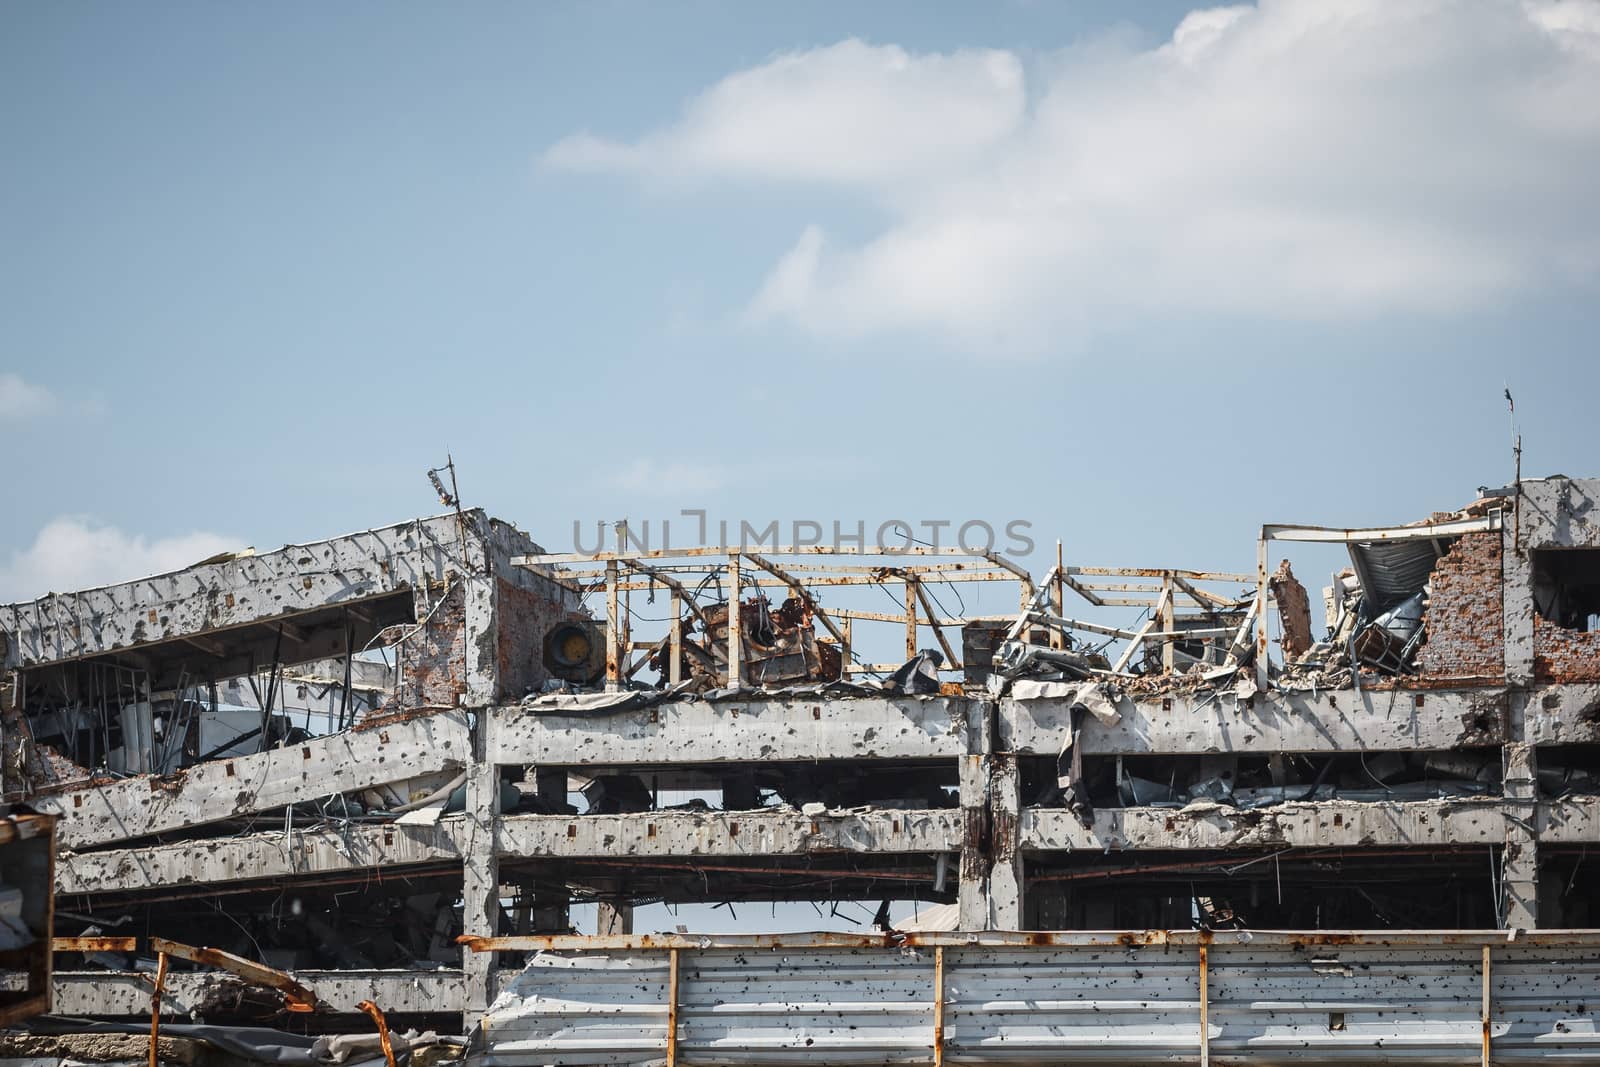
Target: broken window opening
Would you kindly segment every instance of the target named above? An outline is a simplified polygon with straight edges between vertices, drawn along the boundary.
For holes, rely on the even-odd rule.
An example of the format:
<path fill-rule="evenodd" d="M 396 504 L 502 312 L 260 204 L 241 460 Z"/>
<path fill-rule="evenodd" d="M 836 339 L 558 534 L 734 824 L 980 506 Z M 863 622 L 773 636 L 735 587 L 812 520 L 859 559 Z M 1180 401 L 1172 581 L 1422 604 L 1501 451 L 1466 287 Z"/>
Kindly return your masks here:
<path fill-rule="evenodd" d="M 1195 851 L 1141 850 L 1136 859 L 1117 851 L 1102 856 L 1044 857 L 1026 863 L 1029 902 L 1037 929 L 1179 929 L 1192 926 L 1213 929 L 1464 929 L 1495 924 L 1485 850 L 1478 848 L 1404 848 L 1357 850 L 1334 848 L 1236 850 L 1224 856 Z"/>
<path fill-rule="evenodd" d="M 609 815 L 653 812 L 726 812 L 795 809 L 816 815 L 870 806 L 885 810 L 947 809 L 957 807 L 958 769 L 953 761 L 903 760 L 890 765 L 828 766 L 803 761 L 724 765 L 680 765 L 562 768 L 544 768 L 544 773 L 565 779 L 559 798 L 554 783 L 540 787 L 535 768 L 523 770 L 521 784 L 513 783 L 502 812 L 581 815 Z"/>
<path fill-rule="evenodd" d="M 1536 610 L 1540 617 L 1564 629 L 1587 633 L 1600 631 L 1600 549 L 1550 549 L 1531 551 L 1533 597 Z"/>
<path fill-rule="evenodd" d="M 1312 754 L 1163 756 L 1147 755 L 1083 757 L 1083 787 L 1091 809 L 1145 807 L 1178 810 L 1196 802 L 1246 810 L 1304 801 L 1398 802 L 1459 797 L 1496 796 L 1502 792 L 1499 750 L 1488 747 L 1435 751 L 1383 751 Z M 1032 806 L 1070 807 L 1051 760 L 1036 757 L 1023 762 L 1023 789 Z"/>

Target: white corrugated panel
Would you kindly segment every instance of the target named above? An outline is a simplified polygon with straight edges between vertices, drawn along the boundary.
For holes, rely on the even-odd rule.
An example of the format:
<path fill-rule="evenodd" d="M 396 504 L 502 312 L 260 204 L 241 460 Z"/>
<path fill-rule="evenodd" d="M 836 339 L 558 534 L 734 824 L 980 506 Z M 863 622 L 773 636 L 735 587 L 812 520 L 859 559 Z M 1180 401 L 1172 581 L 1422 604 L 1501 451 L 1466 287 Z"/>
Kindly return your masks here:
<path fill-rule="evenodd" d="M 1119 944 L 1106 935 L 1085 935 L 1080 943 L 1018 944 L 1019 935 L 933 934 L 910 946 L 787 943 L 776 947 L 684 943 L 678 950 L 677 1062 L 688 1066 L 930 1064 L 938 1009 L 935 993 L 936 952 L 944 951 L 942 1029 L 948 1065 L 1198 1063 L 1201 1036 L 1200 944 L 1192 934 L 1173 935 L 1169 943 Z M 1271 935 L 1227 934 L 1209 944 L 1205 1001 L 1212 1064 L 1475 1064 L 1482 1061 L 1483 945 L 1491 948 L 1489 1033 L 1494 1064 L 1557 1061 L 1599 1063 L 1600 941 L 1586 934 L 1537 941 L 1490 935 Z M 492 1008 L 474 1055 L 484 1067 L 665 1062 L 670 992 L 667 950 L 580 954 L 542 953 L 520 974 Z"/>
<path fill-rule="evenodd" d="M 568 957 L 544 953 L 532 961 L 497 998 L 483 1022 L 482 1035 L 488 1043 L 491 1063 L 522 1064 L 637 1064 L 657 1061 L 665 1048 L 668 1008 L 668 962 L 663 954 Z"/>
<path fill-rule="evenodd" d="M 684 954 L 681 965 L 679 997 L 680 1049 L 688 1063 L 743 1065 L 813 1053 L 813 1062 L 832 1065 L 925 1062 L 931 1057 L 933 1012 L 931 993 L 934 974 L 933 952 L 843 948 L 806 951 L 784 949 L 716 950 Z"/>
<path fill-rule="evenodd" d="M 1510 952 L 1495 948 L 1491 968 L 1491 1030 L 1496 1061 L 1563 1060 L 1567 1062 L 1600 1063 L 1600 1035 L 1597 1031 L 1596 1014 L 1600 1009 L 1600 950 L 1579 948 Z"/>
<path fill-rule="evenodd" d="M 1211 1050 L 1222 1055 L 1249 1053 L 1263 1063 L 1283 1057 L 1318 1062 L 1312 1054 L 1320 1050 L 1326 1062 L 1365 1061 L 1381 1049 L 1383 1062 L 1476 1063 L 1481 1052 L 1481 984 L 1479 950 L 1473 946 L 1446 949 L 1348 945 L 1303 948 L 1244 945 L 1212 948 L 1210 962 Z"/>
<path fill-rule="evenodd" d="M 1024 1061 L 1066 1062 L 1159 1063 L 1174 1054 L 1191 1059 L 1198 1048 L 1199 977 L 1193 948 L 1055 947 L 989 948 L 946 947 L 945 1030 L 949 1062 L 994 1063 Z"/>

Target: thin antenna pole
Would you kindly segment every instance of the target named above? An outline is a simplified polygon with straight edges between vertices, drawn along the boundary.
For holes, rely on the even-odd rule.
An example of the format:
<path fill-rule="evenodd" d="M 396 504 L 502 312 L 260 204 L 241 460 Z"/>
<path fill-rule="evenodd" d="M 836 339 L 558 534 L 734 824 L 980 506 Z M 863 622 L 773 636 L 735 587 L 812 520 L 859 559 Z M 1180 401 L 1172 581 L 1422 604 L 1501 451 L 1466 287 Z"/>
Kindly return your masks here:
<path fill-rule="evenodd" d="M 1522 450 L 1520 436 L 1516 428 L 1514 399 L 1507 383 L 1503 393 L 1507 401 L 1514 462 L 1514 485 L 1515 489 L 1514 506 L 1514 550 L 1520 553 L 1520 528 L 1521 482 L 1520 467 Z"/>

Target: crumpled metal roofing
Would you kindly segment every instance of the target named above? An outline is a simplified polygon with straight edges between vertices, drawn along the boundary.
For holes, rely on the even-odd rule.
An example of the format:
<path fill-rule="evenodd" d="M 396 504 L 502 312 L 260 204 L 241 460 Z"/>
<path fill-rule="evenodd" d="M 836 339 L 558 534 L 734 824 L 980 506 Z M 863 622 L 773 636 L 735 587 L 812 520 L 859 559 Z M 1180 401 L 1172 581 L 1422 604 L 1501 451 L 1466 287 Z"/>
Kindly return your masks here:
<path fill-rule="evenodd" d="M 1427 539 L 1423 540 L 1379 541 L 1349 544 L 1348 548 L 1355 569 L 1374 615 L 1388 609 L 1421 592 L 1428 581 L 1436 562 L 1444 553 L 1453 539 Z"/>

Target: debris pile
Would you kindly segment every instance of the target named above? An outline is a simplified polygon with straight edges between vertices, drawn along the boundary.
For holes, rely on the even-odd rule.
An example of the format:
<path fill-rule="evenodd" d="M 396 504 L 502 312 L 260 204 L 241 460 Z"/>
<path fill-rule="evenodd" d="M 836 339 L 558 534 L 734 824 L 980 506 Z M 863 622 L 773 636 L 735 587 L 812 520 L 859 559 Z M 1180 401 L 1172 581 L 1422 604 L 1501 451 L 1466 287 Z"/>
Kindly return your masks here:
<path fill-rule="evenodd" d="M 838 648 L 818 642 L 815 631 L 815 611 L 809 599 L 791 595 L 774 612 L 767 597 L 758 593 L 740 601 L 739 616 L 744 680 L 758 686 L 780 686 L 799 683 L 832 681 L 841 678 L 841 656 Z M 724 601 L 688 612 L 680 621 L 682 637 L 679 651 L 681 676 L 692 681 L 689 692 L 724 688 L 728 684 L 729 606 Z M 665 641 L 649 658 L 648 665 L 659 673 L 662 686 L 669 685 L 671 648 Z M 697 622 L 701 630 L 699 638 L 694 637 Z"/>

